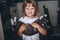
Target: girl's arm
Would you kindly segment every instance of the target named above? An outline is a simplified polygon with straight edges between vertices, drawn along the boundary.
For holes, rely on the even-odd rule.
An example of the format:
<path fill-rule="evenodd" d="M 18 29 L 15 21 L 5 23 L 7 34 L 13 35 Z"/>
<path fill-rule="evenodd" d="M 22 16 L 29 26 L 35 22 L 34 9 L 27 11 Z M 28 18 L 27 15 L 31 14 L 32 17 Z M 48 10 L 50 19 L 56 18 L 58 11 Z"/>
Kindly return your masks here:
<path fill-rule="evenodd" d="M 25 29 L 26 31 L 26 24 L 22 24 L 18 31 L 18 35 L 21 36 L 22 36 L 23 33 L 22 33 Z"/>
<path fill-rule="evenodd" d="M 37 28 L 39 32 L 43 35 L 46 35 L 47 33 L 47 31 L 42 27 L 40 25 L 36 23 L 32 23 L 32 27 Z"/>

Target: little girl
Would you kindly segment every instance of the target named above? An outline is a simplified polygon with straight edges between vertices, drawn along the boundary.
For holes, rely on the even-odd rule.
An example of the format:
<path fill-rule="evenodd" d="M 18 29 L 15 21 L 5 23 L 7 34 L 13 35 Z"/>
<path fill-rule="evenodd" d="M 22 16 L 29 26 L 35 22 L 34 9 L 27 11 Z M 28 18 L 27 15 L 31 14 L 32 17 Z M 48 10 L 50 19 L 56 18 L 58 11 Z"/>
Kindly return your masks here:
<path fill-rule="evenodd" d="M 18 35 L 22 37 L 23 40 L 40 40 L 39 35 L 40 32 L 42 35 L 46 35 L 46 30 L 39 25 L 40 24 L 34 23 L 33 22 L 38 19 L 37 16 L 38 11 L 38 7 L 37 3 L 33 0 L 27 0 L 25 1 L 24 2 L 22 8 L 23 10 L 22 11 L 24 15 L 22 15 L 24 16 L 20 18 L 19 21 L 21 21 L 25 23 L 25 24 L 22 24 L 18 31 Z M 37 33 L 31 36 L 28 36 L 22 33 L 24 32 L 22 31 L 26 30 L 27 26 L 26 23 L 27 25 L 27 23 L 31 24 L 31 26 L 38 29 L 39 33 Z"/>

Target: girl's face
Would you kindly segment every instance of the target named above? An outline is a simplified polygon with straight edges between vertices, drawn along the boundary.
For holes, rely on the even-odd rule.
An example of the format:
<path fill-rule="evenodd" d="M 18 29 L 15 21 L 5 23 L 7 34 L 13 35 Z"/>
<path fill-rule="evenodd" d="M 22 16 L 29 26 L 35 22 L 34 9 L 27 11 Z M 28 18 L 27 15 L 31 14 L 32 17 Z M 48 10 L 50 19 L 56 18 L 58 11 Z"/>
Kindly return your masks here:
<path fill-rule="evenodd" d="M 30 4 L 29 2 L 25 8 L 25 12 L 26 16 L 31 17 L 33 17 L 35 13 L 35 7 L 33 7 L 31 3 Z"/>

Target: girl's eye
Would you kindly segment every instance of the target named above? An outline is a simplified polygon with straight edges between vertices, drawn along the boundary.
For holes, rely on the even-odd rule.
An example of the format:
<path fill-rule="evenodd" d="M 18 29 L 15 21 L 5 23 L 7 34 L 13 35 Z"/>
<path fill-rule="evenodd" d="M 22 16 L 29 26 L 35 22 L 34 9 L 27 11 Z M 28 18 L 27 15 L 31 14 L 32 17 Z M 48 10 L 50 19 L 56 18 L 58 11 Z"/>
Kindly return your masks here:
<path fill-rule="evenodd" d="M 30 8 L 25 8 L 28 10 Z"/>
<path fill-rule="evenodd" d="M 33 10 L 35 8 L 30 8 Z"/>

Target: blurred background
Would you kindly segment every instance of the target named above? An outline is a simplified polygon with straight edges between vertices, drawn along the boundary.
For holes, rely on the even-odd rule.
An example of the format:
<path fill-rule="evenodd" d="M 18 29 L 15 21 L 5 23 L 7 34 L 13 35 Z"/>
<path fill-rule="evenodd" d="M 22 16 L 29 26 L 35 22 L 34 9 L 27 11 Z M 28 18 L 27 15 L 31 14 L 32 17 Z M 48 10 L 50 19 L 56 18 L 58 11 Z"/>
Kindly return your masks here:
<path fill-rule="evenodd" d="M 16 19 L 18 20 L 22 15 L 22 4 L 24 0 L 0 0 L 0 40 L 18 40 L 18 38 L 16 34 L 15 33 L 13 26 L 11 24 L 11 19 L 17 18 Z M 48 15 L 49 24 L 48 22 L 49 26 L 48 28 L 49 30 L 49 35 L 50 35 L 49 39 L 52 40 L 60 40 L 60 0 L 35 0 L 38 2 L 39 6 L 39 11 L 40 9 L 38 16 L 46 14 Z"/>

